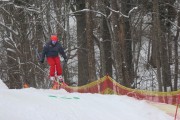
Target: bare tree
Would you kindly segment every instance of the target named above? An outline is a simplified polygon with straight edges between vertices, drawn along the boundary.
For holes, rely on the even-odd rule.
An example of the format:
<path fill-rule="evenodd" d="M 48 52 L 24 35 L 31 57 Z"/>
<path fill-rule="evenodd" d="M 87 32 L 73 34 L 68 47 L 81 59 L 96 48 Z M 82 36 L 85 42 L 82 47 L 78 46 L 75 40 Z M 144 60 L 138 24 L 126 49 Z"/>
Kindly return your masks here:
<path fill-rule="evenodd" d="M 93 31 L 94 26 L 93 25 L 93 16 L 92 12 L 86 12 L 86 36 L 87 42 L 88 58 L 88 64 L 89 78 L 89 82 L 95 81 L 97 77 L 96 76 L 95 61 L 95 57 L 94 46 Z M 90 9 L 91 10 L 93 5 L 92 0 L 86 0 L 86 9 Z"/>
<path fill-rule="evenodd" d="M 47 88 L 48 84 L 48 66 L 46 63 L 42 65 L 38 62 L 43 46 L 49 39 L 50 34 L 57 34 L 61 43 L 65 48 L 68 58 L 68 63 L 64 67 L 63 74 L 66 82 L 70 85 L 72 81 L 78 80 L 78 85 L 84 85 L 92 81 L 96 80 L 97 77 L 101 77 L 107 74 L 114 78 L 118 82 L 125 86 L 130 87 L 144 89 L 164 91 L 173 90 L 177 90 L 179 85 L 179 55 L 178 51 L 179 39 L 179 13 L 177 14 L 179 7 L 179 1 L 175 0 L 170 1 L 164 0 L 143 1 L 135 0 L 94 0 L 96 1 L 88 0 L 64 0 L 60 1 L 56 0 L 41 0 L 37 1 L 33 0 L 15 0 L 12 2 L 1 2 L 0 11 L 1 11 L 0 28 L 1 41 L 0 64 L 1 78 L 3 76 L 9 88 L 21 88 L 26 83 L 33 87 L 42 88 Z"/>
<path fill-rule="evenodd" d="M 153 0 L 153 14 L 154 12 L 153 17 L 154 21 L 153 24 L 154 30 L 153 28 L 154 34 L 153 33 L 154 39 L 153 39 L 156 43 L 155 45 L 157 46 L 155 47 L 157 52 L 156 53 L 156 59 L 157 71 L 157 75 L 158 85 L 159 91 L 162 91 L 162 81 L 161 77 L 160 62 L 160 43 L 161 39 L 160 34 L 161 34 L 160 25 L 159 10 L 159 7 L 158 0 Z"/>
<path fill-rule="evenodd" d="M 76 15 L 77 23 L 77 38 L 78 44 L 77 42 L 78 48 L 78 85 L 84 85 L 88 83 L 89 77 L 89 72 L 87 68 L 88 68 L 88 54 L 87 45 L 86 32 L 85 27 L 86 29 L 86 23 L 85 18 L 86 20 L 85 13 L 83 12 L 81 12 Z M 79 0 L 77 3 L 77 7 L 76 5 L 77 11 L 80 10 L 86 9 L 85 8 L 85 0 Z"/>
<path fill-rule="evenodd" d="M 102 74 L 103 76 L 107 74 L 110 76 L 112 76 L 112 53 L 111 38 L 110 31 L 108 27 L 108 18 L 102 17 L 102 21 L 101 26 L 102 37 L 101 46 L 102 46 L 101 51 L 101 60 L 102 70 Z M 106 16 L 110 15 L 110 10 L 104 7 L 103 8 L 102 12 L 105 13 Z M 110 5 L 109 0 L 104 0 L 102 4 L 104 5 L 102 6 L 106 6 L 110 7 Z"/>
<path fill-rule="evenodd" d="M 178 67 L 179 64 L 178 57 L 179 59 L 178 54 L 179 56 L 178 51 L 178 41 L 180 30 L 180 28 L 177 27 L 177 31 L 176 35 L 174 39 L 174 50 L 175 56 L 174 54 L 175 58 L 174 57 L 175 61 L 175 64 L 174 77 L 175 75 L 174 80 L 174 90 L 176 91 L 178 87 L 177 88 L 178 84 L 178 80 L 179 66 Z M 180 26 L 180 12 L 178 12 L 178 16 L 176 17 L 178 17 L 177 22 L 178 20 L 178 26 Z"/>
<path fill-rule="evenodd" d="M 123 65 L 122 63 L 123 63 L 122 55 L 121 51 L 122 53 L 122 47 L 121 47 L 119 39 L 120 39 L 120 35 L 119 34 L 123 32 L 119 30 L 121 30 L 119 25 L 119 21 L 118 20 L 120 19 L 118 14 L 113 12 L 112 11 L 111 22 L 112 28 L 113 33 L 111 34 L 112 38 L 112 45 L 113 57 L 115 69 L 116 77 L 117 81 L 123 84 L 124 84 L 123 81 L 123 73 L 122 69 Z M 118 6 L 117 0 L 111 0 L 110 3 L 110 7 L 114 10 L 118 11 L 119 10 L 117 4 Z"/>

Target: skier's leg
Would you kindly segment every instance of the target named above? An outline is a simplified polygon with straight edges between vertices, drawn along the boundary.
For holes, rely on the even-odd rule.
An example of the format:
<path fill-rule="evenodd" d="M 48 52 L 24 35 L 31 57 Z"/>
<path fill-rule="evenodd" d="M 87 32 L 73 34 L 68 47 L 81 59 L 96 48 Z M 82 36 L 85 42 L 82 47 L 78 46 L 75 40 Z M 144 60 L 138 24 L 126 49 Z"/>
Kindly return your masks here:
<path fill-rule="evenodd" d="M 50 72 L 49 73 L 50 77 L 54 77 L 55 75 L 55 63 L 56 65 L 54 58 L 52 57 L 47 57 L 47 61 L 50 67 Z"/>
<path fill-rule="evenodd" d="M 57 57 L 55 59 L 56 63 L 57 77 L 60 82 L 63 82 L 62 73 L 62 69 L 60 59 L 61 58 Z"/>
<path fill-rule="evenodd" d="M 58 85 L 59 86 L 56 81 L 55 74 L 55 67 L 56 63 L 54 58 L 53 57 L 49 57 L 48 56 L 47 61 L 50 67 L 49 75 L 50 77 L 50 85 L 49 83 L 50 88 L 54 89 L 58 89 Z"/>
<path fill-rule="evenodd" d="M 60 59 L 59 57 L 55 57 L 56 68 L 57 72 L 57 76 L 62 75 L 62 69 Z"/>

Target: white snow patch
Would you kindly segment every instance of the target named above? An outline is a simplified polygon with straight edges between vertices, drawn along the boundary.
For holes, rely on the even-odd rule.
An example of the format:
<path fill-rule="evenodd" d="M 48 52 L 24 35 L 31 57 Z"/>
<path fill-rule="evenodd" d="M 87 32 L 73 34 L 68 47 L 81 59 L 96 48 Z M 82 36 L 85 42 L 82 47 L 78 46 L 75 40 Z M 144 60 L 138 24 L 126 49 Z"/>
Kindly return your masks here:
<path fill-rule="evenodd" d="M 2 80 L 0 78 L 0 90 L 3 89 L 8 89 L 8 88 Z"/>
<path fill-rule="evenodd" d="M 26 89 L 8 89 L 0 90 L 0 120 L 173 120 L 173 118 L 161 111 L 156 108 L 151 106 L 144 101 L 140 101 L 126 96 L 110 95 L 93 94 L 87 93 L 81 94 L 83 93 L 69 93 L 64 90 L 48 90 L 40 89 L 28 88 Z"/>

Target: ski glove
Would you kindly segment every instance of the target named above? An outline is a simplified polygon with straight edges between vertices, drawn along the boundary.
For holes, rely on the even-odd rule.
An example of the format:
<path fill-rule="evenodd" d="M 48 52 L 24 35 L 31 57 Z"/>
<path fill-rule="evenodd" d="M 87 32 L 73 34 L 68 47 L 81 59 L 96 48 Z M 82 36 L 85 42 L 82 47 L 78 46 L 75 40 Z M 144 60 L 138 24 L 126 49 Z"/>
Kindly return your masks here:
<path fill-rule="evenodd" d="M 65 62 L 67 62 L 67 59 L 64 59 Z"/>
<path fill-rule="evenodd" d="M 44 63 L 44 60 L 43 59 L 38 62 L 43 63 Z"/>

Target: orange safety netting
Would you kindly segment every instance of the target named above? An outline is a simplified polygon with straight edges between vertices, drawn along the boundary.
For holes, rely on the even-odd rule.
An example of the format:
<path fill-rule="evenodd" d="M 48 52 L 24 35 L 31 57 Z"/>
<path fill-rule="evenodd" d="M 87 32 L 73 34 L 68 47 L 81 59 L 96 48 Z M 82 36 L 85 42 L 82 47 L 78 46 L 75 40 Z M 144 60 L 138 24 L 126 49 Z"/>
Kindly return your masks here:
<path fill-rule="evenodd" d="M 128 88 L 124 86 L 121 85 L 114 80 L 110 77 L 108 76 L 106 76 L 98 80 L 83 86 L 78 87 L 62 86 L 66 91 L 71 92 L 89 93 L 93 93 L 110 94 L 125 95 L 139 99 L 144 100 L 149 100 L 149 101 L 165 103 L 172 104 L 177 104 L 178 98 L 178 97 L 180 94 L 180 90 L 171 92 L 158 92 L 152 91 L 140 90 Z"/>

